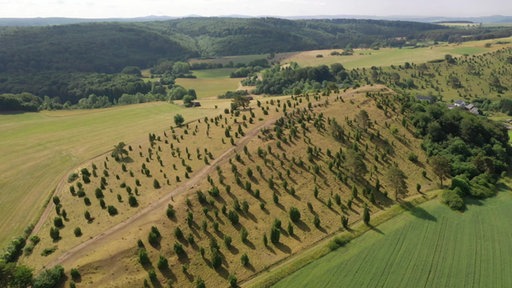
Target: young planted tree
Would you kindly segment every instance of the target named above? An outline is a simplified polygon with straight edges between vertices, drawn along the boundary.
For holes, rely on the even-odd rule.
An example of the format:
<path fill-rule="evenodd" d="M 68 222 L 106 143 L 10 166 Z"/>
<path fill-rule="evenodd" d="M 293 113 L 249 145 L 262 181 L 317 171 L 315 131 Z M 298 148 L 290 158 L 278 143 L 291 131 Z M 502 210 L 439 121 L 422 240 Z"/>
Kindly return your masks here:
<path fill-rule="evenodd" d="M 297 223 L 299 220 L 300 222 L 301 215 L 299 209 L 295 207 L 291 207 L 289 213 L 290 218 L 292 222 Z"/>
<path fill-rule="evenodd" d="M 367 225 L 369 225 L 370 221 L 370 214 L 369 207 L 365 204 L 363 212 L 363 222 Z"/>

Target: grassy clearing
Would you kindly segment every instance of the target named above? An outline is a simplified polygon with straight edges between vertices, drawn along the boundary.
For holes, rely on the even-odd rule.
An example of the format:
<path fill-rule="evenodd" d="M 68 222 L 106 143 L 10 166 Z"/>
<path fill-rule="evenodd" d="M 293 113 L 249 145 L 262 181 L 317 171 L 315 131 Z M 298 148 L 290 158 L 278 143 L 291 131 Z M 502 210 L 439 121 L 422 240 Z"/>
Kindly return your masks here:
<path fill-rule="evenodd" d="M 28 224 L 35 221 L 41 210 L 43 204 L 59 181 L 64 178 L 71 169 L 83 162 L 107 151 L 120 141 L 133 142 L 137 143 L 141 138 L 146 139 L 148 133 L 163 130 L 173 124 L 173 114 L 182 113 L 186 120 L 216 113 L 221 110 L 209 109 L 204 107 L 200 109 L 187 109 L 167 103 L 148 103 L 144 104 L 94 110 L 52 111 L 6 115 L 0 115 L 0 170 L 0 188 L 1 194 L 0 211 L 0 246 L 3 247 L 14 236 L 19 235 Z"/>
<path fill-rule="evenodd" d="M 176 83 L 188 89 L 195 89 L 199 99 L 210 98 L 215 98 L 220 95 L 225 93 L 227 91 L 237 90 L 240 84 L 240 79 L 234 78 L 229 78 L 230 73 L 235 69 L 227 68 L 222 69 L 215 69 L 194 71 L 193 75 L 197 75 L 197 79 L 188 79 L 180 78 L 176 80 Z"/>
<path fill-rule="evenodd" d="M 268 58 L 268 54 L 253 54 L 251 55 L 229 56 L 220 57 L 212 59 L 192 59 L 188 61 L 191 63 L 219 63 L 225 65 L 229 64 L 231 62 L 235 64 L 239 63 L 243 64 L 247 64 L 252 61 L 262 59 Z"/>
<path fill-rule="evenodd" d="M 511 46 L 508 44 L 495 44 L 499 41 L 510 41 L 512 38 L 498 39 L 466 42 L 461 44 L 441 44 L 429 47 L 419 48 L 405 48 L 401 49 L 393 48 L 384 48 L 379 50 L 363 49 L 355 49 L 353 56 L 333 56 L 329 54 L 333 51 L 338 51 L 335 49 L 310 51 L 294 53 L 281 53 L 275 57 L 283 64 L 292 62 L 296 62 L 301 66 L 306 66 L 329 65 L 333 63 L 342 63 L 347 69 L 377 66 L 387 66 L 404 64 L 405 62 L 416 63 L 423 63 L 432 60 L 444 58 L 444 54 L 452 54 L 453 56 L 474 55 L 497 50 L 501 48 Z M 485 47 L 485 43 L 492 43 L 491 47 Z M 317 55 L 323 55 L 319 59 Z"/>
<path fill-rule="evenodd" d="M 382 287 L 506 287 L 512 285 L 512 277 L 509 272 L 512 266 L 508 258 L 512 250 L 508 242 L 511 236 L 508 226 L 509 217 L 505 217 L 512 206 L 512 193 L 508 190 L 501 192 L 497 197 L 483 201 L 471 201 L 467 211 L 463 214 L 452 211 L 437 201 L 430 201 L 379 226 L 353 241 L 346 246 L 305 267 L 278 283 L 275 287 L 364 287 L 375 286 L 377 282 Z"/>

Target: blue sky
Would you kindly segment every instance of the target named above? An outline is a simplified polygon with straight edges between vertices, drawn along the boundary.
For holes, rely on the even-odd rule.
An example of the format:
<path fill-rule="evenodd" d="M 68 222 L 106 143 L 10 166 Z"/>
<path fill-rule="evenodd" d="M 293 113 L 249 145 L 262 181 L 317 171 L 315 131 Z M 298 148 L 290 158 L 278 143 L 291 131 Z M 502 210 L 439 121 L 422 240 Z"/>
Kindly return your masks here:
<path fill-rule="evenodd" d="M 91 18 L 120 17 L 136 17 L 152 15 L 179 16 L 199 15 L 206 16 L 242 15 L 253 16 L 295 16 L 318 15 L 358 15 L 381 16 L 446 16 L 457 17 L 503 15 L 512 16 L 512 0 L 432 0 L 428 1 L 402 0 L 320 0 L 316 1 L 310 0 L 181 0 L 83 0 L 0 0 L 0 17 L 68 17 Z"/>

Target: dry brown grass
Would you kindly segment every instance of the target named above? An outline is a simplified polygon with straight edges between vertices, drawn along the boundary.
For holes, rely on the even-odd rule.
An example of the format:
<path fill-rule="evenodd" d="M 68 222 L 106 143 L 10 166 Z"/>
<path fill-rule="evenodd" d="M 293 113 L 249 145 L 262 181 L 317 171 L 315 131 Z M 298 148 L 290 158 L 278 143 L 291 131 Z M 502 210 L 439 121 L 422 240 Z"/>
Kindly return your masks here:
<path fill-rule="evenodd" d="M 156 161 L 145 162 L 154 177 L 158 178 L 163 188 L 156 190 L 152 188 L 152 178 L 141 175 L 140 168 L 146 157 L 149 143 L 134 148 L 130 154 L 134 162 L 126 165 L 136 175 L 132 178 L 128 172 L 123 172 L 113 159 L 104 160 L 105 155 L 93 161 L 101 173 L 105 160 L 109 168 L 109 185 L 105 192 L 107 205 L 114 204 L 121 214 L 112 218 L 100 208 L 93 194 L 98 178 L 86 186 L 92 205 L 88 208 L 96 219 L 88 225 L 83 216 L 85 206 L 82 199 L 72 197 L 69 191 L 62 191 L 61 200 L 70 220 L 61 232 L 62 240 L 53 244 L 48 235 L 52 217 L 40 232 L 42 240 L 31 256 L 22 260 L 39 268 L 44 265 L 62 263 L 67 269 L 78 267 L 81 272 L 83 286 L 110 287 L 140 286 L 148 275 L 146 270 L 153 268 L 157 273 L 160 284 L 172 283 L 180 287 L 193 286 L 199 276 L 210 286 L 227 286 L 227 277 L 232 274 L 242 281 L 278 262 L 311 246 L 341 229 L 341 215 L 345 215 L 353 223 L 360 220 L 363 204 L 368 203 L 373 213 L 386 209 L 394 202 L 380 193 L 375 194 L 376 203 L 372 205 L 362 192 L 364 185 L 374 185 L 378 177 L 382 185 L 381 191 L 392 193 L 385 175 L 388 167 L 396 162 L 408 176 L 409 195 L 415 194 L 416 183 L 420 183 L 425 191 L 434 184 L 421 176 L 422 169 L 432 174 L 419 147 L 420 140 L 414 138 L 402 125 L 402 119 L 391 107 L 387 113 L 377 107 L 375 102 L 388 97 L 393 104 L 393 93 L 383 87 L 366 87 L 339 95 L 290 98 L 257 98 L 270 114 L 265 116 L 253 102 L 254 124 L 249 124 L 249 111 L 244 111 L 237 117 L 223 116 L 218 125 L 210 124 L 210 138 L 206 137 L 206 122 L 189 124 L 189 135 L 183 135 L 183 129 L 174 129 L 179 142 L 172 138 L 170 131 L 160 134 L 162 142 L 157 142 L 153 151 L 163 148 L 160 153 L 164 168 Z M 283 128 L 283 139 L 278 141 L 274 126 L 252 138 L 238 138 L 236 150 L 226 154 L 214 167 L 206 165 L 196 157 L 196 148 L 203 152 L 205 146 L 216 158 L 232 147 L 227 140 L 223 145 L 225 126 L 232 126 L 232 136 L 245 115 L 248 127 L 243 129 L 246 134 L 258 132 L 264 120 L 268 124 L 273 119 L 283 118 L 287 124 Z M 333 173 L 328 167 L 333 158 L 327 156 L 328 150 L 334 155 L 338 151 L 346 152 L 355 142 L 364 155 L 364 161 L 369 171 L 364 180 L 356 180 L 343 164 Z M 190 176 L 194 184 L 180 190 L 179 185 L 185 185 L 184 169 L 179 159 L 171 156 L 170 143 L 183 152 L 187 146 L 194 160 L 185 160 L 195 171 Z M 178 259 L 173 250 L 175 227 L 180 227 L 186 237 L 194 234 L 195 246 L 183 240 L 188 259 Z M 367 110 L 373 125 L 367 132 L 362 132 L 360 141 L 355 141 L 356 130 L 350 122 L 361 109 Z M 122 181 L 134 188 L 134 178 L 141 179 L 139 208 L 128 208 L 126 190 L 119 187 Z M 245 200 L 249 207 L 248 214 L 239 210 L 240 224 L 233 226 L 222 212 L 224 206 L 228 210 L 234 210 L 236 200 L 241 205 Z M 218 242 L 223 258 L 222 268 L 215 270 L 210 267 L 210 238 Z M 345 130 L 348 139 L 341 143 L 334 140 L 329 133 L 328 118 L 335 118 Z M 143 240 L 153 267 L 142 267 L 137 260 L 137 239 Z M 295 235 L 287 235 L 289 207 L 297 207 L 301 213 L 301 221 L 293 226 Z M 270 244 L 270 229 L 275 218 L 282 221 L 281 239 L 279 244 Z M 152 247 L 147 240 L 151 225 L 158 227 L 162 237 L 159 247 Z M 169 259 L 170 271 L 161 273 L 156 267 L 159 254 Z M 166 196 L 176 209 L 176 220 L 165 217 Z M 59 250 L 47 257 L 38 256 L 42 249 L 56 244 Z M 358 187 L 359 195 L 348 209 L 352 186 Z M 322 115 L 325 129 L 316 129 L 312 123 Z M 72 235 L 75 226 L 80 226 L 85 234 L 79 239 Z M 202 191 L 208 200 L 206 204 L 199 204 L 196 191 Z M 309 161 L 306 151 L 309 146 L 320 152 Z M 232 248 L 226 248 L 222 242 L 225 235 L 232 236 Z M 376 135 L 390 143 L 386 149 L 383 141 L 370 141 L 370 134 Z M 242 266 L 240 258 L 246 252 L 251 264 L 246 267 Z M 241 228 L 249 232 L 248 241 L 243 243 L 240 236 Z M 220 191 L 219 197 L 212 197 L 207 191 L 217 186 Z M 407 158 L 411 152 L 419 156 L 418 164 L 410 162 Z M 189 228 L 185 219 L 189 211 L 194 215 L 193 223 Z M 319 229 L 312 224 L 315 215 L 322 221 Z M 388 154 L 387 160 L 374 161 L 375 153 L 381 158 L 384 153 Z M 381 93 L 374 99 L 365 96 L 367 92 Z M 341 197 L 342 206 L 335 204 L 336 193 Z M 263 234 L 269 238 L 268 248 L 263 245 Z M 246 173 L 249 167 L 255 175 L 250 180 Z M 258 147 L 267 153 L 265 157 L 258 156 Z M 121 194 L 125 202 L 119 203 L 116 198 L 117 193 Z M 213 184 L 207 182 L 207 177 L 194 181 L 207 173 Z M 341 173 L 347 181 L 339 181 L 336 173 Z M 288 100 L 290 104 L 284 117 L 283 108 Z M 312 194 L 316 186 L 320 190 L 317 198 Z M 175 175 L 180 175 L 183 182 L 175 183 Z M 127 219 L 130 223 L 121 227 L 117 224 Z M 273 194 L 279 196 L 279 205 L 274 203 Z M 269 182 L 272 177 L 275 184 L 274 189 L 270 189 Z M 251 193 L 245 190 L 246 183 L 251 183 Z M 201 246 L 206 251 L 204 259 L 200 255 Z M 292 126 L 297 132 L 295 137 L 290 136 Z M 188 266 L 188 274 L 181 272 L 184 265 Z M 171 182 L 165 185 L 163 172 Z M 214 222 L 219 225 L 219 231 L 213 231 Z M 314 212 L 310 212 L 307 202 L 312 204 Z M 237 176 L 241 181 L 242 187 L 236 183 Z M 226 189 L 227 184 L 232 188 L 229 194 Z M 197 124 L 196 136 L 191 135 Z M 298 165 L 300 159 L 305 163 L 302 167 Z M 202 229 L 203 222 L 207 224 L 207 230 Z M 320 173 L 313 172 L 316 164 Z M 295 190 L 295 196 L 290 193 L 292 186 Z M 179 170 L 172 170 L 173 162 Z M 254 195 L 257 188 L 261 196 Z M 115 179 L 115 174 L 120 175 L 120 180 Z M 243 153 L 246 146 L 248 154 Z"/>

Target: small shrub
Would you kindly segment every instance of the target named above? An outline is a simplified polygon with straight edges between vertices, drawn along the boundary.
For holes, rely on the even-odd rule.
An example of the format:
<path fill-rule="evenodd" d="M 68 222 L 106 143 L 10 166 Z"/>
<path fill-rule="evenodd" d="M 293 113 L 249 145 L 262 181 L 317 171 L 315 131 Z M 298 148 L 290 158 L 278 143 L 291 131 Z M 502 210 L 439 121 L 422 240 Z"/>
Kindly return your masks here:
<path fill-rule="evenodd" d="M 315 215 L 313 222 L 314 225 L 317 229 L 321 227 L 320 226 L 321 222 L 319 217 L 317 216 L 319 215 Z"/>
<path fill-rule="evenodd" d="M 186 253 L 182 245 L 181 244 L 176 242 L 173 247 L 174 251 L 178 257 L 179 258 L 181 259 L 186 257 Z"/>
<path fill-rule="evenodd" d="M 150 263 L 151 263 L 148 255 L 146 249 L 142 248 L 140 250 L 139 248 L 138 254 L 139 258 L 139 262 L 144 266 L 146 265 L 150 265 Z"/>
<path fill-rule="evenodd" d="M 75 281 L 79 281 L 81 277 L 79 270 L 77 268 L 73 268 L 70 270 L 70 274 L 73 280 Z"/>
<path fill-rule="evenodd" d="M 170 204 L 168 204 L 168 207 L 166 211 L 166 214 L 169 219 L 174 219 L 175 217 L 175 211 L 172 205 Z"/>
<path fill-rule="evenodd" d="M 71 183 L 73 182 L 79 178 L 79 175 L 77 173 L 73 173 L 69 175 L 67 181 L 69 182 L 67 183 Z"/>
<path fill-rule="evenodd" d="M 118 210 L 112 205 L 109 205 L 107 208 L 107 210 L 110 216 L 114 216 L 118 214 Z"/>
<path fill-rule="evenodd" d="M 60 238 L 60 233 L 59 229 L 55 227 L 51 227 L 50 230 L 50 237 L 51 237 L 53 241 L 58 241 Z"/>
<path fill-rule="evenodd" d="M 227 249 L 228 247 L 228 250 L 231 246 L 232 242 L 232 238 L 229 236 L 228 235 L 224 235 L 224 243 Z"/>
<path fill-rule="evenodd" d="M 241 239 L 241 240 L 243 243 L 247 242 L 248 236 L 249 235 L 248 231 L 244 228 L 242 227 L 240 231 Z"/>
<path fill-rule="evenodd" d="M 241 262 L 243 266 L 248 266 L 249 264 L 249 258 L 247 254 L 245 252 L 241 257 Z"/>
<path fill-rule="evenodd" d="M 228 280 L 230 287 L 230 288 L 234 288 L 238 287 L 237 281 L 237 277 L 233 275 L 229 275 Z"/>
<path fill-rule="evenodd" d="M 152 283 L 156 283 L 158 281 L 156 273 L 154 269 L 149 269 L 148 272 L 148 276 L 150 280 Z"/>
<path fill-rule="evenodd" d="M 295 207 L 291 207 L 289 213 L 290 218 L 292 222 L 297 223 L 299 220 L 300 222 L 301 215 L 299 209 Z"/>
<path fill-rule="evenodd" d="M 132 195 L 130 195 L 128 199 L 129 205 L 132 207 L 136 207 L 138 206 L 138 202 L 136 197 Z"/>
<path fill-rule="evenodd" d="M 443 192 L 442 197 L 442 202 L 447 205 L 452 209 L 461 211 L 464 210 L 465 206 L 464 201 L 460 195 L 459 194 L 457 190 L 461 190 L 458 187 L 453 190 L 447 190 Z"/>
<path fill-rule="evenodd" d="M 159 270 L 165 270 L 169 269 L 169 266 L 168 261 L 164 256 L 160 255 L 159 258 L 158 263 L 157 261 L 157 266 Z"/>
<path fill-rule="evenodd" d="M 82 236 L 82 232 L 80 227 L 76 227 L 74 230 L 74 234 L 77 238 L 78 237 Z"/>
<path fill-rule="evenodd" d="M 153 187 L 156 189 L 160 189 L 161 188 L 160 184 L 157 179 L 154 179 L 153 183 Z"/>
<path fill-rule="evenodd" d="M 63 221 L 61 217 L 55 217 L 53 222 L 54 222 L 55 227 L 60 228 L 64 227 Z"/>

